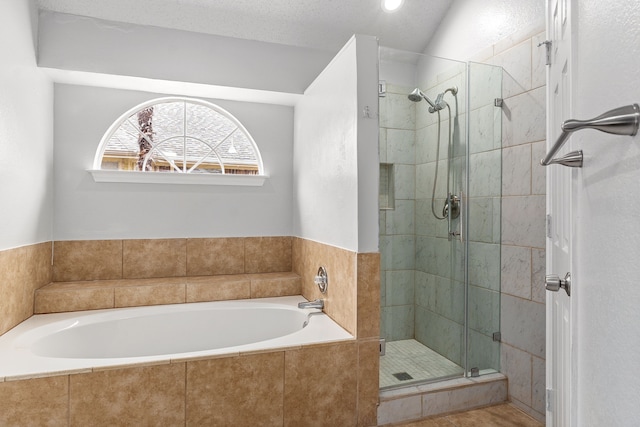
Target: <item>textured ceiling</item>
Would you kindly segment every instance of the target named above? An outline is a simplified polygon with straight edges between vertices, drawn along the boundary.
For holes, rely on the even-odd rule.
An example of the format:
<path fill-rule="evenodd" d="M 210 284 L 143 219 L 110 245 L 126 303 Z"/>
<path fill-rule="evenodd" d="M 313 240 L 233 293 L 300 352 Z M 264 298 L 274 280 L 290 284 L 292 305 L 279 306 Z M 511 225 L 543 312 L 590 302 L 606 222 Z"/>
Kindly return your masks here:
<path fill-rule="evenodd" d="M 377 36 L 382 46 L 422 53 L 453 0 L 405 0 L 403 7 L 395 13 L 385 13 L 380 6 L 380 0 L 107 0 L 38 0 L 40 8 L 54 11 L 115 21 L 177 29 L 225 36 L 334 51 L 339 50 L 353 34 L 360 34 Z"/>

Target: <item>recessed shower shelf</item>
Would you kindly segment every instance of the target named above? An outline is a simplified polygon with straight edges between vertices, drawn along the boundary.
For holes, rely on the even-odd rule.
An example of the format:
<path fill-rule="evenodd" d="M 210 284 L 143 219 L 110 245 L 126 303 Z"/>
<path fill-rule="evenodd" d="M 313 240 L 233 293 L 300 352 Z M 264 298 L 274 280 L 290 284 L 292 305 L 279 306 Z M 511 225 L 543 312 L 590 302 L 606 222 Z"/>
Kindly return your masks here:
<path fill-rule="evenodd" d="M 380 163 L 380 174 L 379 197 L 379 208 L 382 210 L 392 210 L 395 208 L 394 181 L 394 168 L 392 163 Z"/>

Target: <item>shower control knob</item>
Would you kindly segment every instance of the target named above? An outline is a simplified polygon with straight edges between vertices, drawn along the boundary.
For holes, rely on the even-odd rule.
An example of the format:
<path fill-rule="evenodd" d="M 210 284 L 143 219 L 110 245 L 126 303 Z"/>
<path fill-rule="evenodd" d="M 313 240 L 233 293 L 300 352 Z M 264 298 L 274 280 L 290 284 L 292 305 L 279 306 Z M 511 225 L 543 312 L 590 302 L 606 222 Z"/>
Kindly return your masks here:
<path fill-rule="evenodd" d="M 320 266 L 314 279 L 314 282 L 318 287 L 321 293 L 326 293 L 328 285 L 328 276 L 325 267 L 321 266 Z"/>
<path fill-rule="evenodd" d="M 563 280 L 557 275 L 552 274 L 545 276 L 545 286 L 546 290 L 550 291 L 557 292 L 561 289 L 565 290 L 568 296 L 570 296 L 571 278 L 570 272 L 569 274 L 568 272 Z"/>

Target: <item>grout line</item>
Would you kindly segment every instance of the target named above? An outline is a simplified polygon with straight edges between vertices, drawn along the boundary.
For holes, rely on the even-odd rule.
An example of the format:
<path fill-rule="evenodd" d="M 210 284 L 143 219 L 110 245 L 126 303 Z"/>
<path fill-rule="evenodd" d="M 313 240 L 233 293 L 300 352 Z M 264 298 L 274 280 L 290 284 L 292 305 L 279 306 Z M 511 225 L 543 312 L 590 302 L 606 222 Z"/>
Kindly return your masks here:
<path fill-rule="evenodd" d="M 360 343 L 356 339 L 356 356 L 357 360 L 356 373 L 356 391 L 355 414 L 355 424 L 356 426 L 360 417 L 359 410 L 360 412 L 360 395 L 361 391 L 360 386 L 361 386 L 360 381 L 361 366 L 360 361 L 361 361 L 360 356 Z"/>
<path fill-rule="evenodd" d="M 124 255 L 124 240 L 120 240 L 120 244 L 121 260 L 121 268 L 120 279 L 124 279 L 124 264 L 125 260 Z"/>
<path fill-rule="evenodd" d="M 246 257 L 246 238 L 244 237 L 241 238 L 242 242 L 242 249 L 243 253 L 242 257 L 243 263 L 243 270 L 242 270 L 244 274 L 247 274 Z"/>
<path fill-rule="evenodd" d="M 287 355 L 288 351 L 283 351 L 283 357 L 282 355 L 283 363 L 283 367 L 282 382 L 283 386 L 282 388 L 283 392 L 282 397 L 282 421 L 283 425 L 284 425 L 286 418 L 286 414 L 285 410 L 286 408 L 285 404 L 286 388 L 286 363 Z"/>
<path fill-rule="evenodd" d="M 533 35 L 529 38 L 530 44 L 530 70 L 529 68 L 530 75 L 531 89 L 533 89 L 533 79 L 534 71 L 533 73 L 534 65 L 534 49 L 540 49 L 540 47 L 536 46 L 538 45 L 534 46 L 535 43 L 534 38 L 538 35 L 536 34 L 537 35 Z"/>
<path fill-rule="evenodd" d="M 187 423 L 187 395 L 188 387 L 187 380 L 188 382 L 187 373 L 187 366 L 188 362 L 184 361 L 184 382 L 185 380 L 184 387 L 184 426 L 186 427 Z"/>
<path fill-rule="evenodd" d="M 71 380 L 70 382 L 71 375 L 67 375 L 67 425 L 70 426 L 71 424 Z"/>

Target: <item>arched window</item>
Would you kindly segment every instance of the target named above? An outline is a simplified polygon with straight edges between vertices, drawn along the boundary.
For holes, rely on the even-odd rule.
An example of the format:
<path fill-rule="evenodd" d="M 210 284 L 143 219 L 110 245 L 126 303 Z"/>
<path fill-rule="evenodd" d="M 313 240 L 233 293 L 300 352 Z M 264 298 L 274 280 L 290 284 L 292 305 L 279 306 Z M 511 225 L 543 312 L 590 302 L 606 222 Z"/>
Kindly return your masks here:
<path fill-rule="evenodd" d="M 232 115 L 220 107 L 208 102 L 195 99 L 171 97 L 156 99 L 142 104 L 126 112 L 107 130 L 97 150 L 93 167 L 94 171 L 99 170 L 133 171 L 153 173 L 239 175 L 263 175 L 263 167 L 260 153 L 252 137 L 240 122 Z"/>

